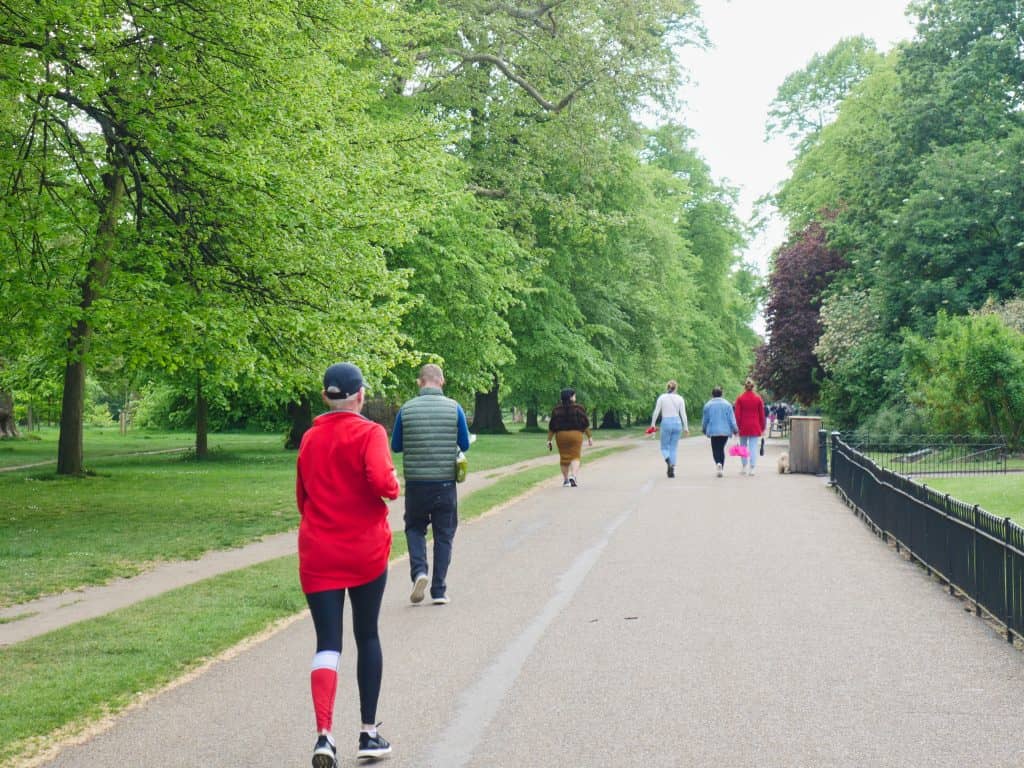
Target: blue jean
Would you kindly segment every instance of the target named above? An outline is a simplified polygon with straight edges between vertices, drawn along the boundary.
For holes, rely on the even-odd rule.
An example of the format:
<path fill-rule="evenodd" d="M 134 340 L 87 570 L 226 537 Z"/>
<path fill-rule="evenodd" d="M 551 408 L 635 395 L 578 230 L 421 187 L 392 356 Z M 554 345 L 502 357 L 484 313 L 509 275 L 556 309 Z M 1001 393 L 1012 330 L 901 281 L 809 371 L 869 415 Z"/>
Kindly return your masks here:
<path fill-rule="evenodd" d="M 682 421 L 677 417 L 667 417 L 662 419 L 661 426 L 660 443 L 661 453 L 671 466 L 675 466 L 677 462 L 677 451 L 678 443 L 682 433 Z"/>
<path fill-rule="evenodd" d="M 450 564 L 454 538 L 458 523 L 457 494 L 455 482 L 408 482 L 405 491 L 405 530 L 412 580 L 421 573 L 431 575 L 431 597 L 435 599 L 446 595 L 446 576 Z M 428 564 L 426 548 L 426 537 L 428 525 L 432 530 L 434 565 L 432 575 Z"/>
<path fill-rule="evenodd" d="M 740 444 L 746 446 L 749 452 L 749 457 L 742 457 L 742 464 L 745 468 L 749 464 L 750 468 L 754 468 L 759 454 L 760 442 L 761 436 L 740 436 Z"/>

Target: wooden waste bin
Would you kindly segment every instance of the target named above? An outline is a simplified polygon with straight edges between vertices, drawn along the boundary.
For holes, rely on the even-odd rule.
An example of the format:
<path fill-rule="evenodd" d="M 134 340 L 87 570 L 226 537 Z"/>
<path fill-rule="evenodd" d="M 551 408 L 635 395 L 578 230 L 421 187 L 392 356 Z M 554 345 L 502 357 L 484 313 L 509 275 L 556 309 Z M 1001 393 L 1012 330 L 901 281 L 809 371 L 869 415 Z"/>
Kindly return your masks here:
<path fill-rule="evenodd" d="M 813 416 L 790 416 L 789 465 L 791 473 L 799 473 L 818 474 L 820 458 L 819 451 L 819 431 L 822 425 L 822 418 Z"/>

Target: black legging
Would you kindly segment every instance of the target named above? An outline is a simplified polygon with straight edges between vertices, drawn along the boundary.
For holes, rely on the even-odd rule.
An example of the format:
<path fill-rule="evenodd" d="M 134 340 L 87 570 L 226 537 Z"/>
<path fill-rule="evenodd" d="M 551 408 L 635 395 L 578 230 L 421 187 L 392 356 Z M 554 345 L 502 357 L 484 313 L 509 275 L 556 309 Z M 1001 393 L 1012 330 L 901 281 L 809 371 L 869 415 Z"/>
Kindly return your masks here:
<path fill-rule="evenodd" d="M 715 463 L 724 465 L 725 461 L 725 447 L 730 436 L 710 436 L 712 451 Z"/>
<path fill-rule="evenodd" d="M 378 618 L 388 573 L 386 568 L 382 575 L 370 583 L 344 590 L 330 590 L 306 595 L 317 637 L 317 651 L 335 651 L 340 653 L 342 648 L 342 620 L 345 591 L 349 593 L 352 610 L 353 632 L 357 649 L 357 676 L 362 724 L 375 724 L 376 711 L 382 679 L 382 653 L 378 630 Z"/>

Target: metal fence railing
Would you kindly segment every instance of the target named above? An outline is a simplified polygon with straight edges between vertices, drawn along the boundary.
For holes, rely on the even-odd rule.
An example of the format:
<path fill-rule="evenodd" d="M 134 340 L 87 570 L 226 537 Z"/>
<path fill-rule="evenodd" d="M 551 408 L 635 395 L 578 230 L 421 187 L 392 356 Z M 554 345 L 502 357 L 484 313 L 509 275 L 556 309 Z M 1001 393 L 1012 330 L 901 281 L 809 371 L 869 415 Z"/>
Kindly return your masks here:
<path fill-rule="evenodd" d="M 867 456 L 878 466 L 901 475 L 976 474 L 1006 473 L 1009 452 L 1005 441 L 1000 437 L 982 437 L 955 435 L 880 436 L 855 433 L 843 433 L 842 438 L 845 443 L 858 452 Z"/>
<path fill-rule="evenodd" d="M 898 549 L 906 549 L 910 555 L 947 584 L 952 595 L 958 591 L 973 602 L 976 613 L 986 612 L 1005 626 L 1008 641 L 1012 642 L 1015 636 L 1024 639 L 1024 529 L 1007 518 L 1003 519 L 919 484 L 907 477 L 879 466 L 869 456 L 846 443 L 838 433 L 833 433 L 830 469 L 832 485 L 884 539 L 893 539 Z"/>

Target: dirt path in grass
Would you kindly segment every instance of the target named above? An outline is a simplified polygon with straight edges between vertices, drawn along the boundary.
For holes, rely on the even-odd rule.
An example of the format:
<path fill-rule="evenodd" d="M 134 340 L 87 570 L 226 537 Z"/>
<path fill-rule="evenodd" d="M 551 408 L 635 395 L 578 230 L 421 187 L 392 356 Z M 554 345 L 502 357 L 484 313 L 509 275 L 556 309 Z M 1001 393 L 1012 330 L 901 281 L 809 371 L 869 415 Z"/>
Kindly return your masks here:
<path fill-rule="evenodd" d="M 115 454 L 103 454 L 94 458 L 100 459 L 119 458 L 136 456 L 157 455 L 161 454 L 178 453 L 189 451 L 193 448 L 190 446 L 185 447 Z M 18 471 L 57 464 L 57 459 L 52 459 L 16 466 L 0 467 L 0 473 Z"/>
<path fill-rule="evenodd" d="M 10 645 L 80 621 L 100 616 L 165 592 L 221 574 L 294 553 L 296 549 L 296 532 L 292 530 L 263 538 L 240 548 L 210 551 L 195 560 L 160 563 L 135 577 L 118 579 L 99 586 L 91 586 L 0 609 L 0 646 Z M 460 500 L 504 478 L 530 468 L 550 465 L 553 477 L 558 475 L 557 455 L 546 454 L 540 457 L 496 468 L 471 472 L 459 489 Z M 404 497 L 389 503 L 391 528 L 397 532 L 403 531 Z M 615 439 L 602 441 L 594 450 L 619 442 Z M 638 442 L 637 437 L 620 438 L 624 442 Z M 170 451 L 153 451 L 147 453 L 165 453 Z"/>

